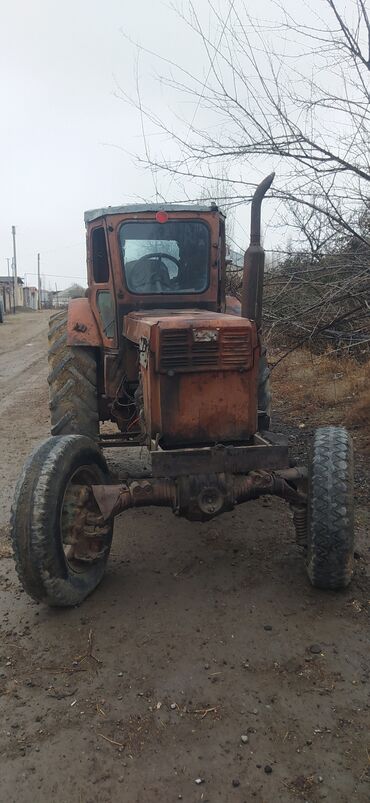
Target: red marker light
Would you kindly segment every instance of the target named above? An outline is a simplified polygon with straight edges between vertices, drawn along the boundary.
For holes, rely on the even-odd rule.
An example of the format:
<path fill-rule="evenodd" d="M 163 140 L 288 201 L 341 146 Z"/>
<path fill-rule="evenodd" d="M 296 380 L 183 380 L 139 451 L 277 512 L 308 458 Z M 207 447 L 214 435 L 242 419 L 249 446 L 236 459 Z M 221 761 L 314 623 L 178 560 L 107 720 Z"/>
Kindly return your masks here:
<path fill-rule="evenodd" d="M 156 214 L 156 221 L 160 223 L 164 223 L 168 221 L 168 213 L 164 211 L 158 211 Z"/>

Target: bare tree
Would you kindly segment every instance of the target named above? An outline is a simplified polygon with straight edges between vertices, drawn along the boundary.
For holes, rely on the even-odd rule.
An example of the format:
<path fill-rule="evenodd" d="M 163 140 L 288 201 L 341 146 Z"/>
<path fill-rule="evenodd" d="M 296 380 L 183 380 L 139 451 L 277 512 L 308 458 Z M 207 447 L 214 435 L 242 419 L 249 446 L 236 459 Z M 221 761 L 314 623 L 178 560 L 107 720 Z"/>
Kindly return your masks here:
<path fill-rule="evenodd" d="M 268 20 L 251 18 L 248 0 L 230 0 L 222 15 L 211 0 L 207 0 L 211 19 L 215 22 L 212 33 L 207 33 L 201 23 L 196 5 L 189 0 L 187 12 L 177 10 L 179 21 L 190 29 L 202 42 L 208 65 L 204 79 L 162 57 L 168 71 L 164 79 L 171 90 L 192 100 L 193 111 L 189 120 L 164 121 L 151 109 L 140 104 L 140 113 L 145 115 L 178 145 L 177 157 L 170 161 L 160 155 L 149 160 L 151 169 L 163 171 L 180 180 L 216 181 L 222 176 L 222 185 L 231 188 L 225 205 L 249 200 L 251 192 L 247 174 L 252 168 L 263 169 L 266 161 L 277 169 L 277 178 L 272 193 L 275 198 L 290 203 L 290 210 L 298 204 L 327 219 L 334 231 L 344 230 L 364 241 L 364 233 L 356 222 L 356 212 L 367 201 L 370 176 L 369 152 L 370 130 L 370 24 L 364 0 L 310 0 L 309 7 L 298 4 L 297 19 L 276 0 L 271 0 Z"/>

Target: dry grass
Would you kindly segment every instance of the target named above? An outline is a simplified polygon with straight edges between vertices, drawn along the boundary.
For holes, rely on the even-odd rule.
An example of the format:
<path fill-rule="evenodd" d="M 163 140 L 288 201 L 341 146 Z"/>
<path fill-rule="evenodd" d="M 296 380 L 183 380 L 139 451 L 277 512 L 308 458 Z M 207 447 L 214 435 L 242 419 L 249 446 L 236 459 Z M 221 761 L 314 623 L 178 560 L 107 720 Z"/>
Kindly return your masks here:
<path fill-rule="evenodd" d="M 300 349 L 289 355 L 272 370 L 272 386 L 274 394 L 274 405 L 279 411 L 285 409 L 289 418 L 302 427 L 308 425 L 343 424 L 356 434 L 356 439 L 360 448 L 370 452 L 370 362 L 361 364 L 347 357 L 330 356 L 330 354 L 314 355 L 308 350 Z M 273 365 L 279 358 L 279 352 L 274 350 L 270 354 L 270 361 Z"/>

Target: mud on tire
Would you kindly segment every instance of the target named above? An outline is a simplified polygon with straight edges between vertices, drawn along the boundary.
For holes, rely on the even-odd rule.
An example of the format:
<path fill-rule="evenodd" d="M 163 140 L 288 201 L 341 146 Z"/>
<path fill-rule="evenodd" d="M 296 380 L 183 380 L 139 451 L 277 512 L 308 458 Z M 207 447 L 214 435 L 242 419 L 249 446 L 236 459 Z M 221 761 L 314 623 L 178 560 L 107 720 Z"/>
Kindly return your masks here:
<path fill-rule="evenodd" d="M 343 589 L 350 583 L 353 574 L 354 554 L 354 508 L 353 485 L 353 454 L 352 441 L 345 428 L 328 426 L 318 429 L 315 435 L 312 448 L 309 474 L 307 540 L 307 572 L 312 585 L 324 589 Z"/>
<path fill-rule="evenodd" d="M 102 579 L 110 551 L 114 523 L 102 523 L 99 538 L 95 543 L 98 548 L 93 558 L 84 559 L 82 555 L 69 559 L 70 542 L 64 535 L 77 531 L 63 526 L 68 490 L 78 491 L 80 482 L 88 484 L 109 483 L 109 476 L 106 462 L 97 445 L 85 437 L 71 435 L 60 437 L 51 437 L 35 449 L 26 462 L 18 482 L 12 507 L 11 524 L 11 535 L 17 573 L 21 583 L 28 594 L 37 601 L 43 601 L 52 606 L 73 606 L 82 602 L 96 587 Z M 97 508 L 93 521 L 99 521 L 99 512 Z M 75 478 L 78 486 L 72 486 Z M 87 538 L 89 545 L 93 539 Z M 86 538 L 83 543 L 86 549 Z M 77 507 L 77 515 L 81 514 Z"/>
<path fill-rule="evenodd" d="M 52 316 L 49 322 L 49 344 L 48 359 L 50 372 L 48 377 L 49 387 L 49 403 L 51 419 L 51 432 L 53 436 L 68 434 L 81 434 L 96 440 L 99 435 L 99 420 L 97 390 L 97 367 L 94 349 L 87 347 L 67 346 L 67 311 L 63 310 Z"/>

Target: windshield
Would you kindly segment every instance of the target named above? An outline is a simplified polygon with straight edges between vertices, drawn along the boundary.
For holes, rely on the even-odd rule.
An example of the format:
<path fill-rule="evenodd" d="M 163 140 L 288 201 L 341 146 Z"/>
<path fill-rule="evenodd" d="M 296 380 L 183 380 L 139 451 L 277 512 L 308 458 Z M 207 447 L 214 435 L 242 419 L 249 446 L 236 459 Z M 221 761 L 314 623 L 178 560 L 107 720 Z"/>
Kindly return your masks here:
<path fill-rule="evenodd" d="M 209 233 L 207 225 L 199 221 L 176 220 L 163 223 L 155 221 L 124 223 L 120 229 L 120 238 L 126 282 L 130 292 L 141 294 L 155 294 L 198 293 L 207 289 L 209 277 Z"/>

